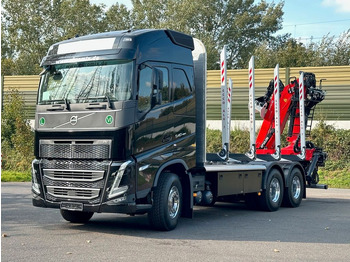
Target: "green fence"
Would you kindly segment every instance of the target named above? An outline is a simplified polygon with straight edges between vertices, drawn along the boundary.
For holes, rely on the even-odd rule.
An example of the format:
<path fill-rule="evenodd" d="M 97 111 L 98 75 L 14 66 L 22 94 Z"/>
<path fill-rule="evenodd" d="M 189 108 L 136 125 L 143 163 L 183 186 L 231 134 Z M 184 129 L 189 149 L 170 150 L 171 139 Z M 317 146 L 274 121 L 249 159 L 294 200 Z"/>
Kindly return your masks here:
<path fill-rule="evenodd" d="M 321 115 L 328 120 L 350 120 L 350 66 L 337 66 L 333 67 L 316 67 L 294 68 L 280 68 L 280 77 L 284 84 L 288 83 L 290 78 L 294 76 L 298 77 L 300 71 L 315 73 L 317 80 L 324 79 L 328 79 L 323 81 L 323 89 L 327 91 L 326 99 L 318 105 L 316 112 L 316 118 Z M 233 80 L 232 120 L 248 120 L 248 73 L 246 68 L 241 70 L 228 70 L 228 77 Z M 5 95 L 12 88 L 17 88 L 24 96 L 26 108 L 29 118 L 34 118 L 37 89 L 39 82 L 39 76 L 4 76 L 2 87 Z M 221 108 L 220 99 L 220 70 L 212 70 L 207 72 L 207 118 L 210 120 L 219 120 L 221 115 L 220 112 Z M 273 77 L 273 69 L 255 69 L 256 97 L 263 95 L 270 81 Z"/>
<path fill-rule="evenodd" d="M 291 77 L 299 77 L 299 71 L 310 72 L 315 73 L 318 85 L 320 79 L 327 79 L 322 82 L 323 89 L 327 91 L 326 98 L 317 107 L 315 114 L 316 118 L 321 116 L 329 120 L 350 120 L 350 66 L 339 66 L 337 67 L 317 67 L 295 68 L 280 68 L 279 74 L 281 79 L 285 85 L 289 82 Z M 227 78 L 231 78 L 233 82 L 232 117 L 233 120 L 249 120 L 248 109 L 248 69 L 242 70 L 228 70 Z M 208 71 L 207 78 L 207 118 L 210 120 L 216 120 L 220 119 L 220 112 L 221 108 L 220 99 L 220 71 Z M 256 97 L 264 95 L 270 80 L 273 79 L 273 69 L 255 69 L 255 75 Z"/>

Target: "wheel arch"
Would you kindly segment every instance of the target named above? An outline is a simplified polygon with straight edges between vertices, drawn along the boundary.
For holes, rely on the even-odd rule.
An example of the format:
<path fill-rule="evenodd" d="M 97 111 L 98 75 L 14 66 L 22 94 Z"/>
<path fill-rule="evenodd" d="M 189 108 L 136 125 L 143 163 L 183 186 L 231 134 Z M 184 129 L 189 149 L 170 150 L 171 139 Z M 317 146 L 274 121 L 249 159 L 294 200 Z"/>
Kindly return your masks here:
<path fill-rule="evenodd" d="M 183 205 L 181 217 L 193 218 L 193 208 L 192 185 L 192 177 L 187 171 L 188 167 L 185 161 L 181 159 L 175 159 L 170 161 L 163 164 L 158 170 L 155 177 L 153 185 L 152 190 L 158 185 L 159 178 L 162 173 L 168 172 L 176 174 L 179 178 L 181 183 L 183 197 L 182 195 Z"/>
<path fill-rule="evenodd" d="M 268 178 L 268 174 L 272 171 L 270 170 L 277 169 L 279 171 L 282 177 L 283 183 L 284 188 L 286 183 L 286 182 L 283 169 L 280 165 L 280 164 L 275 162 L 271 162 L 266 165 L 266 168 L 264 176 L 262 182 L 262 187 L 261 187 L 264 191 L 266 188 L 267 180 Z"/>

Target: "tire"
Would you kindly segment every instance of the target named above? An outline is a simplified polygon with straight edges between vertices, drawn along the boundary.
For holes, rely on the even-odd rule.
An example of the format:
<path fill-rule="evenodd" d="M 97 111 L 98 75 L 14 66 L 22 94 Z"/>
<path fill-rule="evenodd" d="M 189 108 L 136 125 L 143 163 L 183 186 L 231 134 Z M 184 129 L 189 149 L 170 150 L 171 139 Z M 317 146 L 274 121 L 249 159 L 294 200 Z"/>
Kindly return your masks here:
<path fill-rule="evenodd" d="M 94 213 L 92 212 L 84 212 L 78 211 L 62 210 L 61 208 L 60 212 L 63 218 L 68 221 L 74 223 L 85 223 L 89 221 L 90 220 Z"/>
<path fill-rule="evenodd" d="M 269 172 L 266 184 L 266 189 L 264 190 L 259 198 L 259 205 L 262 210 L 267 211 L 273 212 L 278 210 L 282 203 L 283 197 L 283 189 L 284 189 L 282 176 L 280 172 L 276 169 L 273 169 Z"/>
<path fill-rule="evenodd" d="M 285 206 L 294 208 L 299 206 L 302 200 L 304 191 L 304 186 L 305 188 L 303 177 L 301 172 L 298 168 L 294 168 L 291 172 L 288 179 L 289 179 L 289 187 L 285 189 L 283 204 Z"/>
<path fill-rule="evenodd" d="M 153 204 L 152 208 L 148 214 L 148 216 L 151 226 L 155 229 L 164 231 L 168 231 L 172 230 L 177 226 L 178 222 L 181 215 L 182 203 L 182 187 L 179 178 L 176 174 L 170 173 L 164 173 L 160 176 L 157 187 L 154 189 L 153 196 Z"/>

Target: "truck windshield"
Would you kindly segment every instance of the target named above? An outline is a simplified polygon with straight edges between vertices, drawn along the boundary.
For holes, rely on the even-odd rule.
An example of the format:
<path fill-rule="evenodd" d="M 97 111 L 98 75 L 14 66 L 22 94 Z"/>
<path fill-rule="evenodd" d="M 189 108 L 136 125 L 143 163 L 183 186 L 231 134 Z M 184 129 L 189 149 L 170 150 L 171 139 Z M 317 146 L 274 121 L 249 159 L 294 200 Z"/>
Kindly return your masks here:
<path fill-rule="evenodd" d="M 112 60 L 108 61 L 100 61 L 82 62 L 67 64 L 52 65 L 48 67 L 42 77 L 40 86 L 38 104 L 64 103 L 68 101 L 70 103 L 82 103 L 96 101 L 103 99 L 110 101 L 123 101 L 132 99 L 132 79 L 134 67 L 132 61 L 121 61 Z"/>

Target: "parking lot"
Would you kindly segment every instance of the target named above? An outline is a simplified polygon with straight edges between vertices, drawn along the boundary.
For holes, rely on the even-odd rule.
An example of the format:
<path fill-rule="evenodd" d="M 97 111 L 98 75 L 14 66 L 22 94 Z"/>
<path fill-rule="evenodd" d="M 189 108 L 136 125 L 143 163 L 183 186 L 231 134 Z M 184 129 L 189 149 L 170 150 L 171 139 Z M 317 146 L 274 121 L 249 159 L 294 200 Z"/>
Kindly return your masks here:
<path fill-rule="evenodd" d="M 117 214 L 95 214 L 88 224 L 71 224 L 64 220 L 57 209 L 34 208 L 31 203 L 30 183 L 2 183 L 2 222 L 1 255 L 2 261 L 196 261 L 350 261 L 350 190 L 336 189 L 321 190 L 317 189 L 307 189 L 308 198 L 304 200 L 299 208 L 283 208 L 273 213 L 247 210 L 243 204 L 219 203 L 212 207 L 195 207 L 194 219 L 182 219 L 176 229 L 170 232 L 157 232 L 150 228 L 146 215 L 133 217 Z"/>

